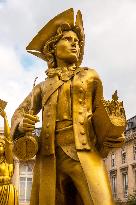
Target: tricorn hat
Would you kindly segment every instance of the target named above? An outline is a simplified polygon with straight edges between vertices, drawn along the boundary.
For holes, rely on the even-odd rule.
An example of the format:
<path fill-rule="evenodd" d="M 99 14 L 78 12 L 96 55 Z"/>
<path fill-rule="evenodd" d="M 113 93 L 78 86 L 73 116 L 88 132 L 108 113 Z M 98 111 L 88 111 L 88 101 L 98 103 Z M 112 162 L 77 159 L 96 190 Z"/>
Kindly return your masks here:
<path fill-rule="evenodd" d="M 62 25 L 68 24 L 71 30 L 72 30 L 72 28 L 76 27 L 80 30 L 80 34 L 82 37 L 83 44 L 81 49 L 80 56 L 78 63 L 78 65 L 80 65 L 82 61 L 84 48 L 84 32 L 83 25 L 82 16 L 80 11 L 77 12 L 75 26 L 74 23 L 74 12 L 73 8 L 71 8 L 61 13 L 56 16 L 45 25 L 32 40 L 26 48 L 27 51 L 32 54 L 46 61 L 46 59 L 42 51 L 43 47 L 48 40 L 57 34 L 57 29 Z"/>

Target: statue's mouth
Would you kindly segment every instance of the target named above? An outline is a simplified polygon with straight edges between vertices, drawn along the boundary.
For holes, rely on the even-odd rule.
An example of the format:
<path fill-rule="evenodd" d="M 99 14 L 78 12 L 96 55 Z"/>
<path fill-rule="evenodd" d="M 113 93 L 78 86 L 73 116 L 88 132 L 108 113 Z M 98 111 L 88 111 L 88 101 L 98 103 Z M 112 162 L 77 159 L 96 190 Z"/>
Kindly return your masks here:
<path fill-rule="evenodd" d="M 77 50 L 74 48 L 72 48 L 71 51 L 75 53 L 77 53 Z"/>

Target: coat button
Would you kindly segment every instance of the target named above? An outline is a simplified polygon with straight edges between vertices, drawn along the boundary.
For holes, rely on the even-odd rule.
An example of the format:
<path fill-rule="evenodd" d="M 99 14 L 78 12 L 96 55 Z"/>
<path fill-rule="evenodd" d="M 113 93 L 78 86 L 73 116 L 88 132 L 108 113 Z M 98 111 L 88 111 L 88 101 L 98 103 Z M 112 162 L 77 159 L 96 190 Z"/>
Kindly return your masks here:
<path fill-rule="evenodd" d="M 46 125 L 47 129 L 48 128 L 50 124 L 48 122 Z"/>
<path fill-rule="evenodd" d="M 86 145 L 87 143 L 88 142 L 84 139 L 82 142 L 82 145 Z"/>
<path fill-rule="evenodd" d="M 79 99 L 79 103 L 83 102 L 82 101 L 82 99 Z"/>
<path fill-rule="evenodd" d="M 65 113 L 63 117 L 65 119 L 67 119 L 67 115 Z"/>
<path fill-rule="evenodd" d="M 80 123 L 82 126 L 84 124 L 84 120 L 80 120 L 79 124 Z"/>
<path fill-rule="evenodd" d="M 80 88 L 80 92 L 84 91 L 83 90 L 83 88 Z"/>
<path fill-rule="evenodd" d="M 48 112 L 47 115 L 48 118 L 50 116 L 50 112 Z"/>
<path fill-rule="evenodd" d="M 49 102 L 49 105 L 51 105 L 51 102 Z"/>
<path fill-rule="evenodd" d="M 82 114 L 83 113 L 82 110 L 79 110 L 79 114 Z"/>
<path fill-rule="evenodd" d="M 80 131 L 81 135 L 85 135 L 85 131 L 83 130 Z"/>

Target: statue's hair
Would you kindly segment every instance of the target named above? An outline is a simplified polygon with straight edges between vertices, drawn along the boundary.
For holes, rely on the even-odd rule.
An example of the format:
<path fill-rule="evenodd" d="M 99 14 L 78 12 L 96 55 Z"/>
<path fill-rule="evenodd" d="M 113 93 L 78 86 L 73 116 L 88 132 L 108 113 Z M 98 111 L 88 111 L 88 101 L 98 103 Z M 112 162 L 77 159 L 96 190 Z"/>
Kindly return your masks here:
<path fill-rule="evenodd" d="M 57 42 L 62 38 L 64 30 L 65 31 L 72 31 L 76 33 L 79 39 L 79 43 L 80 51 L 79 58 L 81 62 L 83 60 L 81 59 L 83 55 L 84 49 L 84 37 L 79 27 L 75 26 L 72 28 L 68 25 L 70 24 L 62 24 L 62 25 L 58 27 L 57 31 L 55 36 L 51 37 L 45 44 L 42 50 L 42 52 L 43 52 L 47 62 L 48 66 L 48 68 L 53 68 L 57 67 L 57 64 L 55 56 L 55 47 Z M 78 62 L 77 63 L 78 65 Z"/>

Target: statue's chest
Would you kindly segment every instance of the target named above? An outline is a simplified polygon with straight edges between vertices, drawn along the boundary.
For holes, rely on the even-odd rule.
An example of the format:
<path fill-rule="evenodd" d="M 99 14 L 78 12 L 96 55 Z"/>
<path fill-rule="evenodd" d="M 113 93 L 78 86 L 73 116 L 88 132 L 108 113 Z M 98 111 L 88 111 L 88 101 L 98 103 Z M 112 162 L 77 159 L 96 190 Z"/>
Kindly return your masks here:
<path fill-rule="evenodd" d="M 0 162 L 0 176 L 4 176 L 7 175 L 8 171 L 8 164 L 6 162 L 2 162 L 1 164 Z"/>

